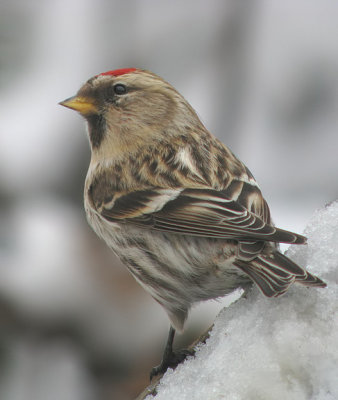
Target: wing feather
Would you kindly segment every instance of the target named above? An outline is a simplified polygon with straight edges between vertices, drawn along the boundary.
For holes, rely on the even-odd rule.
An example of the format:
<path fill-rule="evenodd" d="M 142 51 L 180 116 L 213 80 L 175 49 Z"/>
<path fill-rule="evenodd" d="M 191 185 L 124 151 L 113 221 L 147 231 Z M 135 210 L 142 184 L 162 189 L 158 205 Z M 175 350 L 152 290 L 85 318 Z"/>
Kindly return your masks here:
<path fill-rule="evenodd" d="M 164 232 L 241 241 L 267 241 L 302 244 L 306 242 L 306 238 L 297 234 L 276 228 L 272 225 L 263 221 L 261 217 L 250 211 L 238 202 L 226 196 L 226 192 L 209 189 L 167 189 L 154 188 L 148 190 L 132 192 L 118 197 L 115 201 L 109 201 L 109 207 L 102 206 L 100 213 L 106 220 L 126 222 Z"/>

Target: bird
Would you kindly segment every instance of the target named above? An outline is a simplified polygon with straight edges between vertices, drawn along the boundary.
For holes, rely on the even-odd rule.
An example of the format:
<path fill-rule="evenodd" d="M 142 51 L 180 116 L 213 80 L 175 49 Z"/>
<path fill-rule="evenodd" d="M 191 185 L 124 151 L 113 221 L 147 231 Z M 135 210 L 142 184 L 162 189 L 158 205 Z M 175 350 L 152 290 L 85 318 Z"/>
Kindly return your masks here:
<path fill-rule="evenodd" d="M 121 260 L 136 280 L 166 311 L 170 322 L 169 333 L 161 363 L 151 371 L 151 377 L 165 372 L 168 367 L 174 367 L 186 357 L 187 352 L 173 352 L 173 342 L 176 331 L 182 332 L 190 309 L 196 303 L 225 296 L 238 289 L 248 290 L 254 283 L 266 297 L 277 297 L 285 293 L 294 282 L 310 287 L 326 287 L 325 283 L 279 251 L 279 243 L 306 244 L 306 238 L 302 235 L 275 227 L 272 221 L 268 205 L 255 178 L 245 164 L 237 158 L 229 148 L 208 131 L 190 104 L 173 86 L 156 74 L 140 68 L 122 68 L 101 73 L 90 78 L 75 95 L 59 103 L 80 113 L 86 122 L 91 152 L 91 158 L 84 186 L 84 204 L 88 222 L 96 233 Z"/>

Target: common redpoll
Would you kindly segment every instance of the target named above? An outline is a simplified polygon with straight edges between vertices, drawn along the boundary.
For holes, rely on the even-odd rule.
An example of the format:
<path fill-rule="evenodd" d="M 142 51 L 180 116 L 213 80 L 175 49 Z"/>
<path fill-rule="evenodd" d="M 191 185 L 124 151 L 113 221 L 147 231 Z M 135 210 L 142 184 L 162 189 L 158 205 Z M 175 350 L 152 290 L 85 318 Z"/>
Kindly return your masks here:
<path fill-rule="evenodd" d="M 188 102 L 169 84 L 151 72 L 133 68 L 104 72 L 88 80 L 75 96 L 59 103 L 81 113 L 87 122 L 91 152 L 91 160 L 85 184 L 84 199 L 88 221 L 94 230 L 120 258 L 134 277 L 166 311 L 170 319 L 171 327 L 164 358 L 154 373 L 162 372 L 179 360 L 171 350 L 175 330 L 182 331 L 189 309 L 194 303 L 226 295 L 239 288 L 246 288 L 254 281 L 266 297 L 280 296 L 295 282 L 308 286 L 325 287 L 324 282 L 296 264 L 278 251 L 277 242 L 303 244 L 307 241 L 303 236 L 274 227 L 271 221 L 269 209 L 253 176 L 245 165 L 223 144 L 207 131 Z"/>

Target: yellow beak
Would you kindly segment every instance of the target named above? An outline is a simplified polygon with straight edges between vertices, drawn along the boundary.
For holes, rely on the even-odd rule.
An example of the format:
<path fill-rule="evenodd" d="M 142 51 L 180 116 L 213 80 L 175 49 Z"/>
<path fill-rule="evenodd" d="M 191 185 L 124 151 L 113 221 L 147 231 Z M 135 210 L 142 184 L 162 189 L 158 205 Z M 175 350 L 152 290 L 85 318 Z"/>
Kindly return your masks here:
<path fill-rule="evenodd" d="M 94 100 L 86 97 L 77 96 L 73 96 L 73 97 L 67 99 L 59 103 L 61 105 L 69 108 L 79 112 L 84 115 L 96 113 L 98 113 L 98 109 L 96 105 L 94 104 Z"/>

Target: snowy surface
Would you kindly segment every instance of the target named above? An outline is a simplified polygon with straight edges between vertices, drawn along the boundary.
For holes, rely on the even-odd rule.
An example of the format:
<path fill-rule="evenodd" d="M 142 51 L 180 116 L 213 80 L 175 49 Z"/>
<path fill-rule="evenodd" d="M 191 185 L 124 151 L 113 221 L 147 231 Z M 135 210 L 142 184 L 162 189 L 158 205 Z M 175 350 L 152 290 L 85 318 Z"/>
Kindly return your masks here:
<path fill-rule="evenodd" d="M 185 400 L 257 400 L 310 400 L 338 400 L 338 223 L 338 201 L 314 214 L 305 232 L 309 239 L 308 246 L 292 246 L 288 252 L 290 257 L 303 265 L 326 281 L 328 287 L 324 289 L 309 289 L 295 284 L 286 295 L 277 299 L 267 299 L 254 289 L 245 300 L 244 297 L 221 312 L 206 344 L 199 347 L 196 357 L 188 360 L 174 371 L 170 370 L 164 376 L 158 388 L 157 400 L 176 399 Z M 147 400 L 155 399 L 148 395 Z"/>

